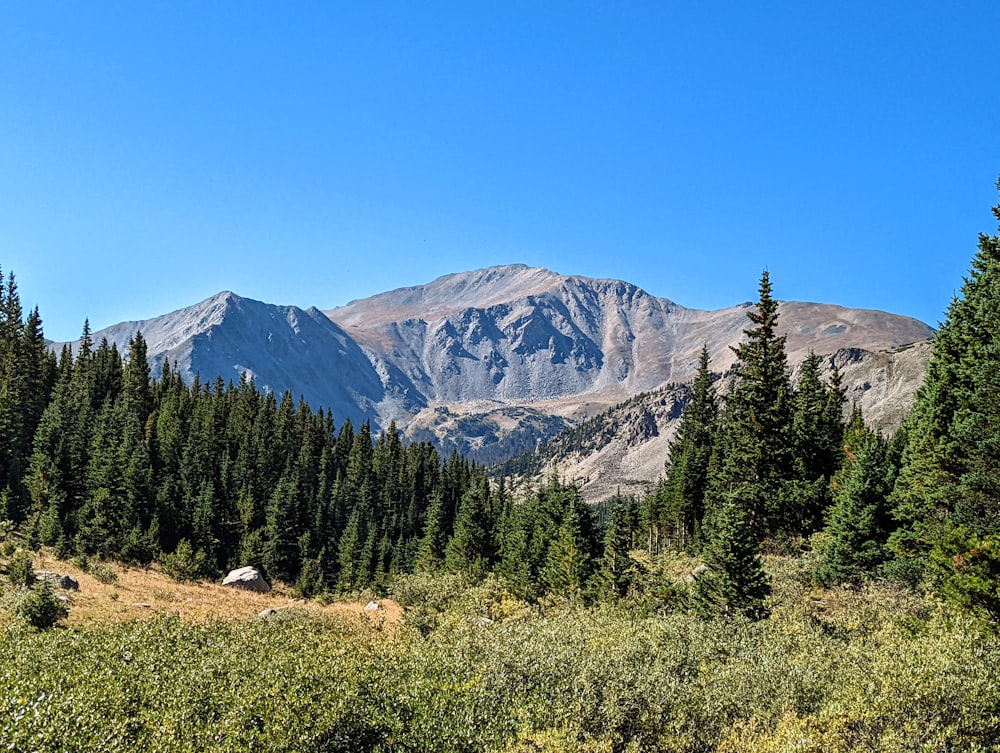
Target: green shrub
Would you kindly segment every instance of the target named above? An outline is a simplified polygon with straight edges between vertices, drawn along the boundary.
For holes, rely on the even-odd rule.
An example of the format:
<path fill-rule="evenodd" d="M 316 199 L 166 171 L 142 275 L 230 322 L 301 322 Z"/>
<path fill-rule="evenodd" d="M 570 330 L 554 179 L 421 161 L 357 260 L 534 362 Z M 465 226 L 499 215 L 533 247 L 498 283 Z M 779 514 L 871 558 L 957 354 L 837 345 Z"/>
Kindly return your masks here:
<path fill-rule="evenodd" d="M 87 570 L 93 577 L 101 583 L 108 585 L 118 582 L 118 574 L 113 566 L 105 562 L 98 561 L 96 562 L 91 562 Z"/>
<path fill-rule="evenodd" d="M 69 607 L 54 593 L 50 584 L 46 581 L 40 581 L 19 599 L 16 609 L 16 614 L 37 630 L 45 630 L 55 625 L 59 620 L 67 617 L 69 613 Z"/>
<path fill-rule="evenodd" d="M 455 594 L 454 582 L 413 579 L 398 592 L 412 606 L 432 606 L 441 624 L 426 637 L 388 625 L 377 631 L 358 620 L 313 619 L 303 611 L 288 619 L 199 624 L 168 617 L 78 629 L 35 632 L 16 627 L 0 628 L 0 705 L 0 739 L 13 750 L 273 751 L 300 750 L 408 753 L 431 750 L 437 753 L 560 751 L 673 753 L 815 751 L 987 751 L 1000 739 L 1000 684 L 996 677 L 996 636 L 976 620 L 958 618 L 932 599 L 874 584 L 859 589 L 805 589 L 798 567 L 774 568 L 800 585 L 777 589 L 784 599 L 766 620 L 701 620 L 680 612 L 656 617 L 615 604 L 599 608 L 574 607 L 503 617 L 510 603 L 500 583 L 487 583 Z M 472 615 L 498 615 L 492 624 L 466 618 Z"/>
<path fill-rule="evenodd" d="M 172 579 L 179 581 L 196 581 L 204 575 L 205 563 L 205 553 L 200 550 L 195 552 L 190 542 L 186 539 L 182 539 L 177 545 L 174 552 L 161 556 L 161 566 L 162 572 Z"/>
<path fill-rule="evenodd" d="M 35 579 L 32 554 L 22 550 L 15 553 L 8 565 L 8 579 L 13 585 L 23 588 L 31 587 L 35 583 Z"/>

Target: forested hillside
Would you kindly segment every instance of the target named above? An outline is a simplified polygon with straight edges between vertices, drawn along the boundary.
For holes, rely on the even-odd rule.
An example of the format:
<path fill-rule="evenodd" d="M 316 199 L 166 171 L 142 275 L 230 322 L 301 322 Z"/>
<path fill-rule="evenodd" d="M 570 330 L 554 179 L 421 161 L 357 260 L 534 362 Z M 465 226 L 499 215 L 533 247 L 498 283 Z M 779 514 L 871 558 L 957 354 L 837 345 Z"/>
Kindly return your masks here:
<path fill-rule="evenodd" d="M 765 271 L 736 358 L 731 389 L 723 400 L 716 392 L 708 350 L 704 350 L 660 484 L 639 498 L 619 496 L 595 508 L 583 503 L 576 487 L 557 479 L 517 493 L 456 453 L 443 459 L 429 443 L 404 444 L 394 427 L 374 438 L 368 424 L 335 426 L 332 415 L 285 394 L 279 398 L 258 391 L 252 381 L 186 385 L 169 362 L 152 378 L 142 333 L 134 334 L 124 355 L 105 341 L 94 344 L 86 324 L 76 355 L 64 348 L 58 359 L 46 349 L 38 311 L 23 315 L 13 274 L 0 287 L 0 418 L 2 517 L 33 547 L 50 546 L 61 556 L 87 555 L 143 564 L 155 561 L 183 577 L 215 577 L 230 567 L 251 564 L 308 594 L 387 586 L 400 574 L 418 571 L 460 573 L 475 580 L 495 571 L 523 598 L 557 594 L 588 601 L 656 590 L 655 578 L 631 553 L 643 548 L 649 558 L 674 549 L 700 557 L 706 566 L 683 603 L 709 613 L 738 611 L 762 617 L 769 587 L 758 560 L 762 551 L 792 553 L 813 547 L 821 555 L 815 578 L 826 584 L 882 579 L 913 587 L 922 583 L 996 619 L 1000 602 L 1000 559 L 996 436 L 1000 428 L 996 332 L 1000 332 L 997 237 L 982 235 L 971 273 L 935 341 L 933 360 L 912 416 L 893 438 L 871 432 L 858 410 L 847 424 L 842 420 L 845 394 L 835 369 L 829 381 L 822 379 L 819 358 L 809 353 L 793 386 L 769 276 Z M 583 423 L 569 438 L 583 451 L 603 440 L 587 430 L 608 423 Z"/>

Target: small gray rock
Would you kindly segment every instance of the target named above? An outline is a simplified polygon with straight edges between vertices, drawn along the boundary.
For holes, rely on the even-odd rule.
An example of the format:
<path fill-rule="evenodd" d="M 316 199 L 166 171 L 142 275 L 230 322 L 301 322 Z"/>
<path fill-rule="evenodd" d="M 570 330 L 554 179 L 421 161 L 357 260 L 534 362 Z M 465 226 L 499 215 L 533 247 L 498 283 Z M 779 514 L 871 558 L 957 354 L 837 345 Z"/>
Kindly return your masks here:
<path fill-rule="evenodd" d="M 379 602 L 373 600 L 368 603 L 364 608 L 364 612 L 368 612 L 381 611 L 382 607 Z"/>
<path fill-rule="evenodd" d="M 710 570 L 706 565 L 702 564 L 692 570 L 691 573 L 685 576 L 685 582 L 692 583 Z"/>

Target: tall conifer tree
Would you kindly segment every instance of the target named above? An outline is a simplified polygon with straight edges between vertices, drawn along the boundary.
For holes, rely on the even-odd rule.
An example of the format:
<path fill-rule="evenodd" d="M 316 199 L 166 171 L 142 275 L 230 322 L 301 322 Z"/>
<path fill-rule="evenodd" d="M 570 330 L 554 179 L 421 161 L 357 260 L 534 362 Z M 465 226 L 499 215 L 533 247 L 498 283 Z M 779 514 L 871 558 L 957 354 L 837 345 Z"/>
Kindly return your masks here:
<path fill-rule="evenodd" d="M 670 445 L 666 477 L 662 487 L 653 498 L 659 509 L 653 512 L 650 523 L 660 526 L 673 546 L 688 548 L 696 545 L 701 523 L 705 513 L 705 500 L 709 479 L 709 467 L 717 436 L 719 414 L 716 394 L 709 366 L 710 361 L 707 347 L 703 347 L 699 360 L 699 367 L 693 384 L 691 398 L 683 411 L 677 433 Z"/>
<path fill-rule="evenodd" d="M 758 304 L 746 314 L 755 327 L 744 330 L 746 340 L 733 350 L 739 360 L 735 368 L 736 382 L 726 401 L 720 472 L 713 485 L 713 496 L 718 507 L 728 500 L 739 504 L 746 511 L 746 523 L 758 538 L 774 532 L 782 525 L 784 486 L 791 473 L 793 458 L 791 436 L 791 403 L 785 351 L 785 336 L 777 334 L 778 302 L 771 296 L 772 288 L 766 269 L 760 280 Z"/>
<path fill-rule="evenodd" d="M 1000 617 L 1000 485 L 996 480 L 996 469 L 1000 464 L 1000 296 L 1000 236 L 980 235 L 978 249 L 960 293 L 952 302 L 934 342 L 931 360 L 906 427 L 907 437 L 902 468 L 891 497 L 900 527 L 891 537 L 890 545 L 901 564 L 909 565 L 914 580 L 928 569 L 942 591 Z M 1000 221 L 1000 204 L 991 210 Z"/>

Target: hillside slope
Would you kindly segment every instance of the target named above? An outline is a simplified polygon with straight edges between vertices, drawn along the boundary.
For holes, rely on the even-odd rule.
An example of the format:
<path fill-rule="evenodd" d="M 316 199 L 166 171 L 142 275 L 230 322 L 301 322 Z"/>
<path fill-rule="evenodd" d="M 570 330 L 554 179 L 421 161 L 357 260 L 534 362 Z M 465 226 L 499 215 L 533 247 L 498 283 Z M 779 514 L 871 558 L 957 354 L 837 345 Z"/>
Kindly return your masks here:
<path fill-rule="evenodd" d="M 513 476 L 523 482 L 536 483 L 552 474 L 577 484 L 586 498 L 592 501 L 605 499 L 620 490 L 627 494 L 646 487 L 662 475 L 689 391 L 686 386 L 669 386 L 640 394 L 566 430 L 534 449 L 497 466 L 496 473 Z M 930 340 L 886 351 L 871 352 L 859 348 L 843 349 L 822 359 L 827 379 L 836 365 L 847 388 L 845 414 L 858 405 L 869 425 L 887 435 L 896 430 L 912 406 L 916 387 L 920 384 L 931 353 Z M 730 378 L 724 377 L 717 382 L 717 390 L 724 395 L 731 386 Z"/>
<path fill-rule="evenodd" d="M 723 371 L 734 362 L 730 347 L 741 341 L 749 303 L 716 311 L 688 309 L 664 298 L 658 298 L 627 282 L 560 275 L 545 269 L 511 265 L 445 276 L 428 284 L 385 293 L 325 312 L 362 346 L 379 369 L 404 373 L 430 404 L 492 400 L 520 405 L 597 393 L 616 400 L 671 382 L 686 382 L 693 377 L 702 345 L 708 346 L 715 368 Z M 849 309 L 828 304 L 787 302 L 780 307 L 780 320 L 788 334 L 789 363 L 799 362 L 811 348 L 819 353 L 833 353 L 845 347 L 879 351 L 929 338 L 934 330 L 913 319 L 877 311 Z"/>

